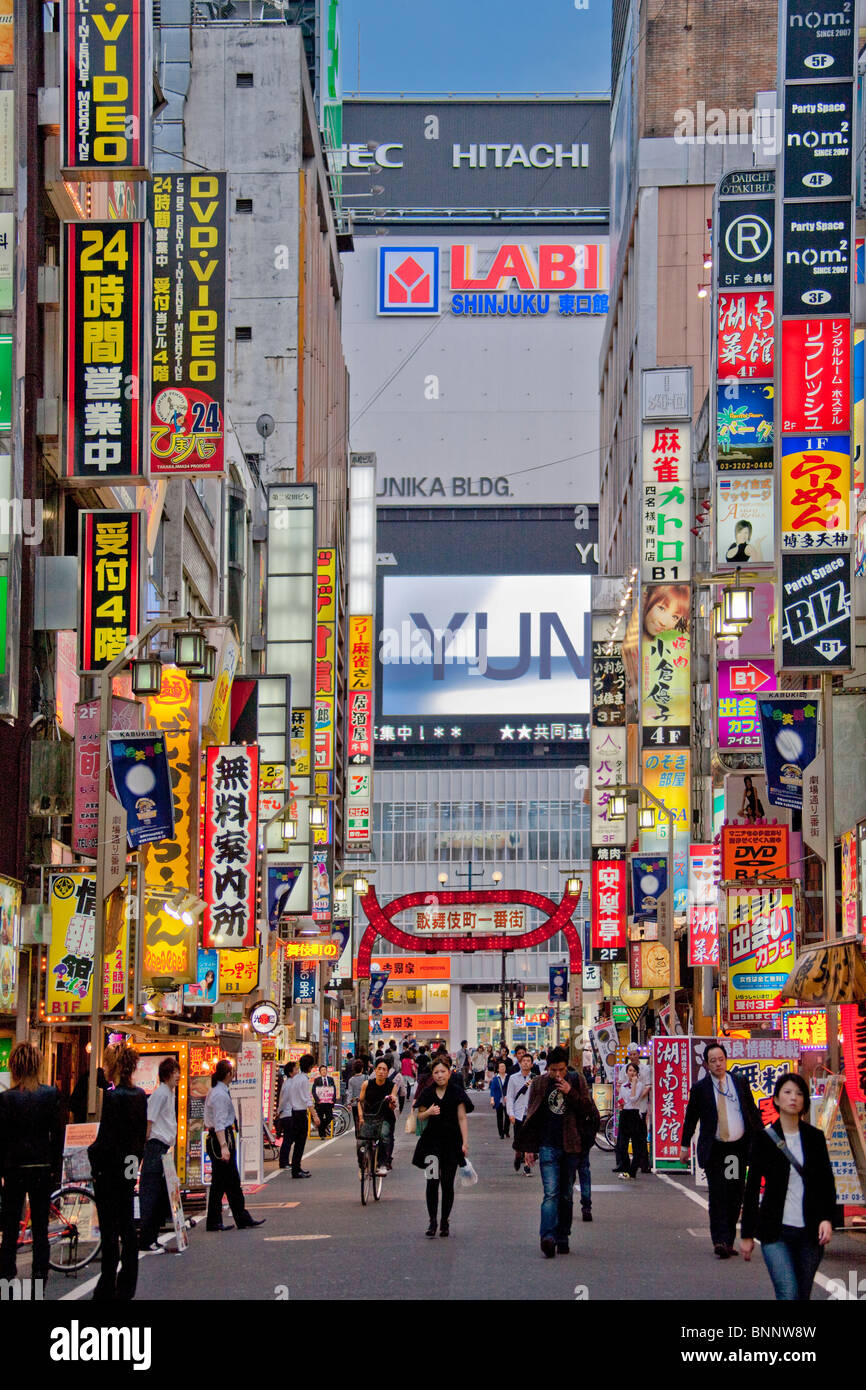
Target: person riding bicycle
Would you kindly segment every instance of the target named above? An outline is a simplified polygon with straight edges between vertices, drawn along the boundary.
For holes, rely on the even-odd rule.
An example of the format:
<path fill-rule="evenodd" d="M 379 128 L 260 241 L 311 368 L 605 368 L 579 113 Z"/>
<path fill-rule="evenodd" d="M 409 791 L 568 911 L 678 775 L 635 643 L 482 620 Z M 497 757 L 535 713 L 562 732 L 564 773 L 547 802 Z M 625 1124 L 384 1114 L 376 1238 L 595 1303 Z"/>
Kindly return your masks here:
<path fill-rule="evenodd" d="M 398 1087 L 390 1077 L 388 1063 L 382 1058 L 377 1062 L 373 1076 L 365 1081 L 360 1093 L 359 1108 L 361 1122 L 375 1123 L 381 1121 L 381 1129 L 376 1158 L 376 1173 L 383 1174 L 391 1170 L 396 1112 L 398 1103 Z M 363 1129 L 359 1132 L 363 1140 Z"/>

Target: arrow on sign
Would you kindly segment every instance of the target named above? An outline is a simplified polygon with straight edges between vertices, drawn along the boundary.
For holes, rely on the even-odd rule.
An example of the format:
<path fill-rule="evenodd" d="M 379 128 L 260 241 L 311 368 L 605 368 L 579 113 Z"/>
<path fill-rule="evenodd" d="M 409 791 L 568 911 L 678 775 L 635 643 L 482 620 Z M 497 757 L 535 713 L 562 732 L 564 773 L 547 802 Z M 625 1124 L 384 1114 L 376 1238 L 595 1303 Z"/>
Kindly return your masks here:
<path fill-rule="evenodd" d="M 846 644 L 838 640 L 826 639 L 816 644 L 816 651 L 826 659 L 831 661 L 841 654 L 846 648 Z"/>
<path fill-rule="evenodd" d="M 730 671 L 730 689 L 738 691 L 743 690 L 754 692 L 769 682 L 772 678 L 770 674 L 763 671 L 752 662 L 748 662 L 743 665 L 732 664 Z"/>

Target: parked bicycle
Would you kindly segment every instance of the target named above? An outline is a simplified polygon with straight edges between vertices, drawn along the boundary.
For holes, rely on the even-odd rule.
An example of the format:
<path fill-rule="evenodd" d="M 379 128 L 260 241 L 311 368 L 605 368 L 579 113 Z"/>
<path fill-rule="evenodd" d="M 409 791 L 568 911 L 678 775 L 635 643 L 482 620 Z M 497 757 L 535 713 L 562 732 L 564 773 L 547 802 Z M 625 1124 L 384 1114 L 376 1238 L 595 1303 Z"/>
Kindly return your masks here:
<path fill-rule="evenodd" d="M 102 1246 L 96 1204 L 92 1191 L 84 1186 L 64 1186 L 57 1190 L 50 1199 L 48 1235 L 49 1245 L 49 1266 L 52 1270 L 65 1273 L 73 1273 L 83 1268 L 97 1256 Z M 23 1212 L 18 1243 L 19 1251 L 32 1245 L 29 1199 Z"/>
<path fill-rule="evenodd" d="M 610 1112 L 603 1112 L 600 1117 L 600 1126 L 595 1138 L 595 1145 L 604 1152 L 614 1152 L 616 1139 L 616 1116 Z"/>
<path fill-rule="evenodd" d="M 338 1101 L 333 1107 L 333 1117 L 326 1130 L 326 1137 L 331 1138 L 336 1138 L 348 1132 L 353 1126 L 353 1121 L 351 1109 Z M 308 1138 L 315 1128 L 318 1133 L 318 1128 L 310 1112 L 308 1116 Z"/>

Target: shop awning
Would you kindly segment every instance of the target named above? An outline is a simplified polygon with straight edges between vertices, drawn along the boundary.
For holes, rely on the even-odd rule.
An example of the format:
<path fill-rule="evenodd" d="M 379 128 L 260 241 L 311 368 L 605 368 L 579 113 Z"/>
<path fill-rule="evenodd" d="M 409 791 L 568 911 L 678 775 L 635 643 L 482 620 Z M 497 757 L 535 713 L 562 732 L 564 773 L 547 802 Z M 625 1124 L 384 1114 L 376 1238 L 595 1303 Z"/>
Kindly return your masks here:
<path fill-rule="evenodd" d="M 793 999 L 816 1006 L 866 1001 L 866 964 L 859 941 L 850 940 L 842 942 L 823 943 L 802 951 L 780 994 L 780 999 Z"/>

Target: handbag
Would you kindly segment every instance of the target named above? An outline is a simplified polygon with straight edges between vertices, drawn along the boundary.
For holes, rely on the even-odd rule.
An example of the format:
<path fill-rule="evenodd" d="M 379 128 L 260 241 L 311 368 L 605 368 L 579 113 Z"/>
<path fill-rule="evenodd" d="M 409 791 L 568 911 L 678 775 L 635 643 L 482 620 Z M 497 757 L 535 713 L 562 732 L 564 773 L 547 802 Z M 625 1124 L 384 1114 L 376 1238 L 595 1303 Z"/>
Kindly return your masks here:
<path fill-rule="evenodd" d="M 417 1123 L 417 1118 L 416 1111 L 412 1109 L 407 1118 L 405 1125 L 405 1133 L 411 1135 L 416 1133 Z"/>

